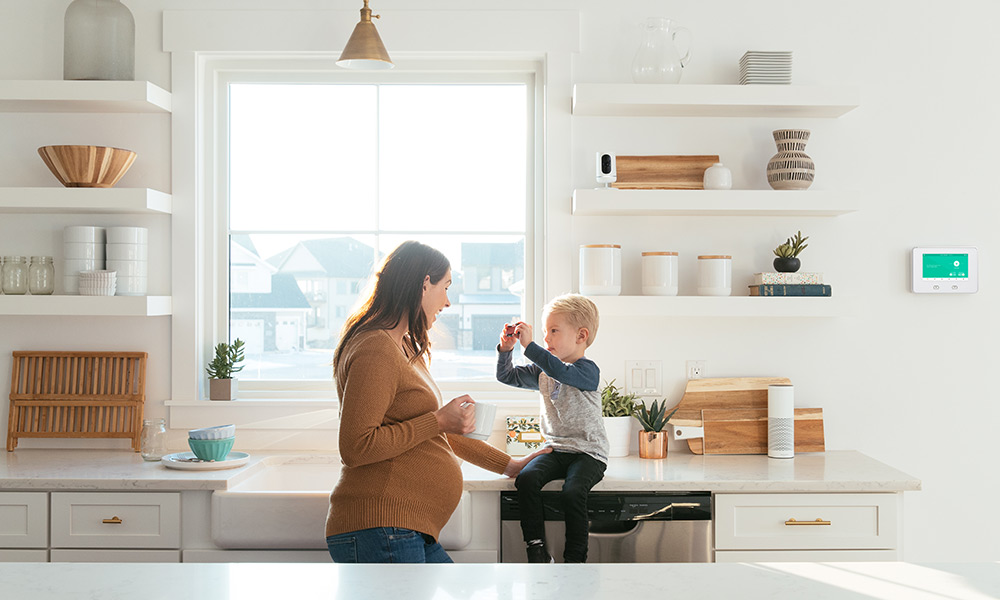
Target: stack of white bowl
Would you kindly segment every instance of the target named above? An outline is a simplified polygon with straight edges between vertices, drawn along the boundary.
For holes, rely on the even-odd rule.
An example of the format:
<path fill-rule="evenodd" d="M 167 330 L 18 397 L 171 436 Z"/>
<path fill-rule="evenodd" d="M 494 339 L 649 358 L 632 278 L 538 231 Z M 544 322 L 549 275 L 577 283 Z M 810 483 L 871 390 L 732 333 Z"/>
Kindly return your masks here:
<path fill-rule="evenodd" d="M 116 295 L 123 296 L 144 296 L 147 291 L 148 269 L 148 229 L 140 227 L 108 227 L 107 232 L 107 269 L 117 271 L 117 288 Z"/>
<path fill-rule="evenodd" d="M 116 289 L 116 272 L 112 270 L 91 270 L 79 272 L 79 294 L 86 296 L 111 296 L 115 295 Z"/>
<path fill-rule="evenodd" d="M 79 280 L 79 271 L 105 270 L 105 249 L 106 233 L 104 228 L 92 226 L 66 226 L 64 230 L 64 249 L 63 253 L 64 265 L 63 271 L 64 283 L 65 294 L 78 294 Z"/>

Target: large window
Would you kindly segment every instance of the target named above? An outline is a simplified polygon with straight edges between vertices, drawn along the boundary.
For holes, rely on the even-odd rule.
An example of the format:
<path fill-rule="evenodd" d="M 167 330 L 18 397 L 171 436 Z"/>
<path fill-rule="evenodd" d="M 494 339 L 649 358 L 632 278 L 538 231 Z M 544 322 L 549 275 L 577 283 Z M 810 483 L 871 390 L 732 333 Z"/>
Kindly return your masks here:
<path fill-rule="evenodd" d="M 432 334 L 433 350 L 432 371 L 437 381 L 494 381 L 495 347 L 502 324 L 532 309 L 531 237 L 534 88 L 531 73 L 497 73 L 410 75 L 386 81 L 337 80 L 337 75 L 300 77 L 270 73 L 240 73 L 220 83 L 227 102 L 225 178 L 228 198 L 229 337 L 246 341 L 247 359 L 240 380 L 276 382 L 330 380 L 332 352 L 345 319 L 368 284 L 374 265 L 402 240 L 415 239 L 442 250 L 452 264 L 451 307 L 441 314 Z"/>

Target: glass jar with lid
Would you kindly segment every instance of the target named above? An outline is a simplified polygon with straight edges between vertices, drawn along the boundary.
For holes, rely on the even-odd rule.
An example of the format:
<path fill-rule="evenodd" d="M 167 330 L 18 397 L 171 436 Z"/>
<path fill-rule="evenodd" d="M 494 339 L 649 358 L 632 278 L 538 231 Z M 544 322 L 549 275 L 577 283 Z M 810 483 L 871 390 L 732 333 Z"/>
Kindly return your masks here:
<path fill-rule="evenodd" d="M 28 279 L 27 266 L 25 257 L 17 256 L 8 256 L 4 257 L 2 271 L 2 289 L 5 294 L 14 295 L 22 295 L 26 293 L 28 289 L 27 283 Z"/>
<path fill-rule="evenodd" d="M 33 295 L 51 295 L 54 290 L 54 269 L 52 257 L 46 256 L 32 256 L 30 262 L 28 269 L 28 290 Z"/>
<path fill-rule="evenodd" d="M 151 418 L 143 420 L 143 427 L 140 436 L 140 453 L 143 459 L 147 461 L 159 461 L 166 453 L 166 435 L 165 422 L 164 418 Z"/>

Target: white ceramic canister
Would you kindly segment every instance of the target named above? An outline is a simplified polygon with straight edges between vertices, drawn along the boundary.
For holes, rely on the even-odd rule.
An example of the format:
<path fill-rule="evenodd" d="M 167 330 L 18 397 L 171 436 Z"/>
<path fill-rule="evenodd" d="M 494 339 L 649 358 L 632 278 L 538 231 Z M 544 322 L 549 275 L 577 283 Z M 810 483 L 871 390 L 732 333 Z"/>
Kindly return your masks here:
<path fill-rule="evenodd" d="M 678 252 L 641 252 L 642 268 L 642 291 L 643 295 L 676 296 L 678 292 L 679 273 L 678 268 Z"/>
<path fill-rule="evenodd" d="M 729 296 L 731 292 L 731 256 L 725 255 L 700 255 L 698 259 L 699 268 L 697 293 L 702 296 Z"/>
<path fill-rule="evenodd" d="M 703 178 L 703 187 L 707 190 L 728 190 L 732 188 L 732 174 L 729 168 L 720 163 L 715 163 L 705 171 Z"/>
<path fill-rule="evenodd" d="M 621 291 L 621 245 L 606 244 L 580 245 L 580 258 L 579 285 L 580 293 L 584 295 L 619 295 Z"/>

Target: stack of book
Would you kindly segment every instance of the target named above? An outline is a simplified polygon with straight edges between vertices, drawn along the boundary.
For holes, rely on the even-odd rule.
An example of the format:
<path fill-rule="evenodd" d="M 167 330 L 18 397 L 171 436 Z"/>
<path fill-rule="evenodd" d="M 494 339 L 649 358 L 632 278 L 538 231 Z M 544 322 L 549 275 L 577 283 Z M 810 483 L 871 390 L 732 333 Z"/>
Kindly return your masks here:
<path fill-rule="evenodd" d="M 823 284 L 823 278 L 822 273 L 793 273 L 766 272 L 754 274 L 753 283 L 749 286 L 749 296 L 809 296 L 828 297 L 832 295 L 832 289 L 830 285 Z"/>

